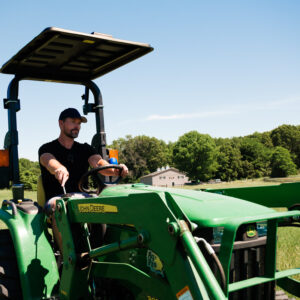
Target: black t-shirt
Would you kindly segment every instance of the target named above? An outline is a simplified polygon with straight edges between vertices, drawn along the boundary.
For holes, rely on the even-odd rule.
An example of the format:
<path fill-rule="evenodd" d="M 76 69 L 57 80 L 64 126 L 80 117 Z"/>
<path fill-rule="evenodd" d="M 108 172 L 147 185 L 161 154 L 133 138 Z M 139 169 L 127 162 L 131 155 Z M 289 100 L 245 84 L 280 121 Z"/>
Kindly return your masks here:
<path fill-rule="evenodd" d="M 66 167 L 69 173 L 69 178 L 65 184 L 65 188 L 67 193 L 75 192 L 79 192 L 78 183 L 82 175 L 88 170 L 89 166 L 88 160 L 90 156 L 96 154 L 96 150 L 92 147 L 86 143 L 82 144 L 75 141 L 71 149 L 67 149 L 59 143 L 58 139 L 53 141 L 45 144 L 40 147 L 39 152 L 39 157 L 45 153 L 49 153 L 53 155 L 62 165 Z M 47 200 L 53 197 L 58 195 L 63 194 L 63 189 L 57 179 L 44 167 L 40 163 L 43 184 Z"/>

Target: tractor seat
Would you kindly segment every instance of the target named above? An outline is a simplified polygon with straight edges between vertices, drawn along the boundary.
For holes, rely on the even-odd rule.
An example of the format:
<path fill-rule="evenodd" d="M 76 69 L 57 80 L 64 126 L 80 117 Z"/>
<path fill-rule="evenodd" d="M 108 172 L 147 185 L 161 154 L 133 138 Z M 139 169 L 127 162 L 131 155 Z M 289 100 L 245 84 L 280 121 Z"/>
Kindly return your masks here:
<path fill-rule="evenodd" d="M 38 205 L 42 207 L 43 208 L 46 202 L 46 198 L 44 189 L 42 180 L 42 176 L 41 175 L 38 177 L 37 186 L 37 201 Z"/>

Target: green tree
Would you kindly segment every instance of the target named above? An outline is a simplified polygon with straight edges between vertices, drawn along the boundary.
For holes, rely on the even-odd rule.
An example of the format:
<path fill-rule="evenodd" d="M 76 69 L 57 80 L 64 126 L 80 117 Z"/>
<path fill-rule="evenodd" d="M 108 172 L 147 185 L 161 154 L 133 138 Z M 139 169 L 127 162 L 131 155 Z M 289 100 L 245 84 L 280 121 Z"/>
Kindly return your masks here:
<path fill-rule="evenodd" d="M 286 177 L 290 175 L 294 175 L 297 174 L 297 167 L 294 163 L 288 150 L 287 149 L 280 146 L 276 147 L 272 155 L 271 160 L 271 166 L 272 168 L 271 177 Z"/>
<path fill-rule="evenodd" d="M 173 150 L 175 143 L 173 142 L 169 142 L 167 145 L 167 157 L 168 165 L 172 166 L 173 164 L 174 166 L 173 157 Z"/>
<path fill-rule="evenodd" d="M 37 181 L 40 174 L 41 174 L 39 164 L 38 162 L 33 162 L 29 160 L 24 158 L 20 158 L 19 163 L 20 180 L 24 185 L 25 189 L 30 190 L 36 190 L 37 188 Z"/>
<path fill-rule="evenodd" d="M 189 178 L 193 180 L 207 180 L 213 177 L 217 171 L 218 165 L 217 161 L 218 153 L 217 147 L 214 140 L 209 135 L 205 134 L 201 134 L 196 131 L 191 131 L 181 136 L 175 144 L 173 148 L 173 160 L 177 168 L 181 171 L 186 172 Z"/>
<path fill-rule="evenodd" d="M 289 125 L 284 124 L 271 131 L 271 136 L 274 146 L 280 146 L 285 148 L 288 149 L 291 154 L 294 161 L 298 167 L 299 169 L 300 165 L 300 130 L 299 126 Z"/>
<path fill-rule="evenodd" d="M 269 176 L 271 171 L 270 164 L 271 150 L 265 146 L 261 143 L 255 138 L 244 137 L 240 139 L 240 150 L 242 157 L 242 165 L 243 171 L 242 178 L 256 178 L 265 176 Z"/>
<path fill-rule="evenodd" d="M 219 146 L 219 153 L 217 161 L 219 165 L 218 170 L 216 176 L 224 181 L 228 181 L 235 180 L 241 177 L 243 164 L 242 160 L 242 156 L 239 148 L 230 138 L 225 140 L 220 140 L 217 142 Z"/>
<path fill-rule="evenodd" d="M 157 139 L 153 137 L 144 136 L 139 136 L 133 137 L 129 135 L 124 138 L 120 138 L 112 142 L 111 148 L 118 149 L 119 153 L 119 163 L 125 163 L 130 170 L 130 174 L 126 180 L 131 182 L 135 181 L 140 177 L 148 174 L 155 171 L 160 167 L 165 166 L 169 163 L 170 159 L 169 151 L 167 146 L 165 142 Z"/>
<path fill-rule="evenodd" d="M 257 140 L 265 146 L 269 148 L 273 148 L 274 147 L 273 142 L 271 136 L 271 132 L 265 132 L 261 133 L 257 132 L 254 132 L 254 133 L 248 136 L 248 137 L 257 139 Z"/>

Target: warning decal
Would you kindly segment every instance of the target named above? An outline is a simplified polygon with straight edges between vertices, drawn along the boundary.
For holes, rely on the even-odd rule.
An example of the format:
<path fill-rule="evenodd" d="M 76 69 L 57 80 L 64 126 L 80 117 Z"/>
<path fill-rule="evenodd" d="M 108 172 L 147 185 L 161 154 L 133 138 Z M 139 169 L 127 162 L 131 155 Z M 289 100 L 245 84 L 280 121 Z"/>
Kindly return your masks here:
<path fill-rule="evenodd" d="M 190 291 L 188 286 L 186 286 L 176 294 L 178 300 L 193 300 L 193 298 Z"/>

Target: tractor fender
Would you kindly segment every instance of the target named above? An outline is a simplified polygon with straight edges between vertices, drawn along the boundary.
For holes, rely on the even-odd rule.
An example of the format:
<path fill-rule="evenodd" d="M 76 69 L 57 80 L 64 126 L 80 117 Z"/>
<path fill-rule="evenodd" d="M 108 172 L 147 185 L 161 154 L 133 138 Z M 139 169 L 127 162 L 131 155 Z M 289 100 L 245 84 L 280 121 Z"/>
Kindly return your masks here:
<path fill-rule="evenodd" d="M 50 243 L 47 237 L 48 234 L 45 215 L 41 209 L 37 208 L 34 202 L 25 204 L 28 207 L 22 209 L 22 205 L 16 204 L 10 201 L 3 201 L 2 209 L 0 209 L 0 219 L 7 227 L 10 233 L 15 251 L 23 295 L 23 299 L 45 299 L 50 297 L 56 293 L 59 280 L 59 275 L 55 257 Z"/>

